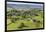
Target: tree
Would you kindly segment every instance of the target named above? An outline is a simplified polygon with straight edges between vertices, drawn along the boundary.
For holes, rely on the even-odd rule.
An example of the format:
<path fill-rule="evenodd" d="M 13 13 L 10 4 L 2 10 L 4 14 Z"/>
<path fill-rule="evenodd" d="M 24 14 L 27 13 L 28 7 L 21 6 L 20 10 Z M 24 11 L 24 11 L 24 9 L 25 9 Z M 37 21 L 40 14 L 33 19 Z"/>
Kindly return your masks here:
<path fill-rule="evenodd" d="M 29 26 L 25 26 L 24 23 L 21 23 L 21 26 L 17 27 L 20 28 L 27 27 Z"/>

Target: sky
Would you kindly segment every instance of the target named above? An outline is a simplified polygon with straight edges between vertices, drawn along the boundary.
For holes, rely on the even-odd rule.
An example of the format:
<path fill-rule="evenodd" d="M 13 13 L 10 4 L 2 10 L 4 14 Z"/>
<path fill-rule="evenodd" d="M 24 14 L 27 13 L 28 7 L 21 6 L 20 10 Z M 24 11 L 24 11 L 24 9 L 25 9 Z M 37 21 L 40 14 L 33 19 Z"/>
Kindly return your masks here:
<path fill-rule="evenodd" d="M 33 5 L 38 5 L 43 6 L 43 4 L 39 4 L 33 3 L 26 3 L 14 2 L 7 2 L 7 4 L 22 4 Z"/>

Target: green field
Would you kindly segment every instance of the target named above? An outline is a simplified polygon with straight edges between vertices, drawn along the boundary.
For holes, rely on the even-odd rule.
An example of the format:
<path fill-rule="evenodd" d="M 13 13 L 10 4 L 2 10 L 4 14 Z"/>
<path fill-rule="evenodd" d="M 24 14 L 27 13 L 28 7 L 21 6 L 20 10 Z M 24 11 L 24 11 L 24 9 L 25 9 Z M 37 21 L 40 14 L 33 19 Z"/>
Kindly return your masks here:
<path fill-rule="evenodd" d="M 9 11 L 7 11 L 7 30 L 16 30 L 29 29 L 34 29 L 39 28 L 43 28 L 43 11 L 39 9 L 35 9 L 24 11 L 26 10 L 19 11 L 21 10 L 12 9 Z"/>

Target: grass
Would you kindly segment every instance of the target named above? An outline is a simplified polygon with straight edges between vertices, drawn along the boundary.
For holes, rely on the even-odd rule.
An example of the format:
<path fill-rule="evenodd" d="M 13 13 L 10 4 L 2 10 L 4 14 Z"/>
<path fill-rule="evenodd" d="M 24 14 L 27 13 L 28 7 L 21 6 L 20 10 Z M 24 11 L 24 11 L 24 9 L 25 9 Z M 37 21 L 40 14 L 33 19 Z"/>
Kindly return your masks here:
<path fill-rule="evenodd" d="M 20 11 L 19 12 L 15 10 L 15 11 L 14 11 L 11 13 L 10 11 L 7 14 L 13 14 L 14 13 L 14 14 L 17 14 L 17 16 L 15 15 L 15 16 L 11 16 L 11 15 L 7 17 L 7 30 L 35 29 L 35 28 L 43 28 L 43 14 L 42 14 L 43 12 L 40 12 L 40 11 L 33 11 L 34 12 L 34 14 L 37 14 L 38 16 L 33 16 L 31 15 L 32 13 L 31 13 L 32 11 L 29 12 L 29 11 L 26 12 L 26 11 L 23 11 L 23 14 L 22 11 Z M 32 19 L 35 19 L 35 22 L 34 23 Z M 30 13 L 28 14 L 28 13 Z M 24 12 L 25 12 L 25 13 Z M 13 21 L 12 21 L 13 20 Z M 9 25 L 8 25 L 9 24 Z"/>
<path fill-rule="evenodd" d="M 10 30 L 14 30 L 25 29 L 32 29 L 37 28 L 41 28 L 39 23 L 33 23 L 32 20 L 29 20 L 29 21 L 25 19 L 26 20 L 18 20 L 14 22 L 16 23 L 13 23 L 7 26 L 7 29 Z M 21 24 L 22 23 L 24 23 L 25 26 L 29 26 L 28 27 L 18 28 Z M 10 20 L 9 22 L 11 23 Z"/>

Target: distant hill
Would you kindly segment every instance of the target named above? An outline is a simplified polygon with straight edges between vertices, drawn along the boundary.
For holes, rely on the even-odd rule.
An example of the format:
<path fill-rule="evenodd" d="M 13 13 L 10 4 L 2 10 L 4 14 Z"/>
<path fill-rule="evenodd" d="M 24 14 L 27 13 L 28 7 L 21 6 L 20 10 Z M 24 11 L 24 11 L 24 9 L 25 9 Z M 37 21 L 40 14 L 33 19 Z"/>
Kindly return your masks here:
<path fill-rule="evenodd" d="M 7 7 L 10 8 L 22 9 L 29 9 L 34 8 L 43 9 L 43 6 L 39 5 L 32 5 L 20 4 L 7 4 Z"/>

